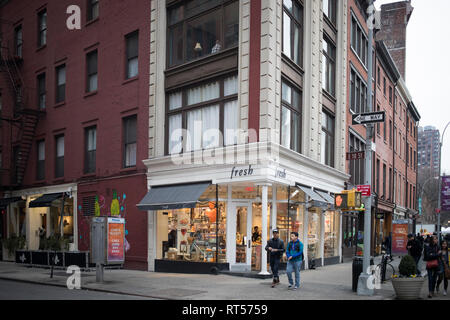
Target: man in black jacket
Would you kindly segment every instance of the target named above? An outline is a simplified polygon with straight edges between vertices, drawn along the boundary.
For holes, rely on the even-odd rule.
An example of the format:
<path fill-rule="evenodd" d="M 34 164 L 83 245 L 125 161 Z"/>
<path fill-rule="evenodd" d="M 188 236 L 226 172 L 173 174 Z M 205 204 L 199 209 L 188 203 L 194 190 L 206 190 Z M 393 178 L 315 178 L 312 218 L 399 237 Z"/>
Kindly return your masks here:
<path fill-rule="evenodd" d="M 273 287 L 280 282 L 278 272 L 280 260 L 283 254 L 284 250 L 284 243 L 279 237 L 279 233 L 278 229 L 273 229 L 273 238 L 269 240 L 265 248 L 266 251 L 270 252 L 270 264 L 273 276 L 272 288 Z"/>
<path fill-rule="evenodd" d="M 408 237 L 407 248 L 409 256 L 410 255 L 413 257 L 416 264 L 416 270 L 417 274 L 421 274 L 421 273 L 418 267 L 418 264 L 421 257 L 423 248 L 418 240 L 414 238 L 413 234 L 409 234 Z"/>

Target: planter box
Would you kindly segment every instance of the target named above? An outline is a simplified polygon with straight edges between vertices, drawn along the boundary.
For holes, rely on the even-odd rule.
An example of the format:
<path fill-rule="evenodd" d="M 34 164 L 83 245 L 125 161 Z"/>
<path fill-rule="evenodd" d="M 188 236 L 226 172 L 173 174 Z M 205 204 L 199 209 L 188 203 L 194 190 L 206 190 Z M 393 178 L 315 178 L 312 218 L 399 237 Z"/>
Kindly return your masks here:
<path fill-rule="evenodd" d="M 396 295 L 398 299 L 407 299 L 412 300 L 420 298 L 424 282 L 426 278 L 424 277 L 420 277 L 416 278 L 392 278 L 392 284 L 394 288 Z"/>
<path fill-rule="evenodd" d="M 41 250 L 37 251 L 23 250 L 17 250 L 15 256 L 15 262 L 18 264 L 22 264 L 36 266 L 47 266 L 49 267 L 53 264 L 55 253 L 54 251 L 47 251 Z M 89 252 L 81 252 L 77 251 L 73 252 L 65 251 L 56 251 L 57 260 L 56 267 L 68 267 L 72 265 L 75 265 L 81 268 L 88 268 L 89 258 Z"/>

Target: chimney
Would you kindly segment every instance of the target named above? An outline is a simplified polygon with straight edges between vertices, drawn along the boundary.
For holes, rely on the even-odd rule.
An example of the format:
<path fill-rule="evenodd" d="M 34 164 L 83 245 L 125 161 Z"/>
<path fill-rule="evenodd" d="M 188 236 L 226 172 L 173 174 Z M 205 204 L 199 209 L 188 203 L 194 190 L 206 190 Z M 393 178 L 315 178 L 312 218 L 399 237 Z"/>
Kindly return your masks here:
<path fill-rule="evenodd" d="M 381 6 L 381 29 L 376 36 L 377 40 L 383 40 L 401 75 L 405 80 L 406 56 L 406 31 L 409 20 L 413 11 L 413 8 L 411 4 L 411 0 L 406 0 L 393 3 L 385 4 Z"/>

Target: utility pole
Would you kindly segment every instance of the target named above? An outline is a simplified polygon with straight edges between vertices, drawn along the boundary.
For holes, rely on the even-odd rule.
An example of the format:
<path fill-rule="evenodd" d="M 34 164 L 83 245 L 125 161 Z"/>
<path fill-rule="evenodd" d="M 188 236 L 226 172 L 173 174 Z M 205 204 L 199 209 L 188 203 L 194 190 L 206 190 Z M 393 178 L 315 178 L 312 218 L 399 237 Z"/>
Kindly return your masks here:
<path fill-rule="evenodd" d="M 364 224 L 364 242 L 363 265 L 363 270 L 358 279 L 357 294 L 360 295 L 373 295 L 374 291 L 373 286 L 368 284 L 372 282 L 372 276 L 369 272 L 370 262 L 371 226 L 372 193 L 369 197 L 364 197 L 365 201 Z M 375 9 L 373 4 L 374 0 L 368 0 L 368 5 L 367 14 L 369 18 L 367 22 L 368 28 L 368 78 L 367 82 L 368 86 L 367 101 L 367 108 L 366 112 L 370 113 L 372 110 L 373 73 L 373 33 L 375 25 L 374 21 L 375 17 Z M 372 184 L 372 144 L 373 124 L 368 122 L 366 130 L 366 147 L 365 170 L 365 184 L 371 186 Z"/>

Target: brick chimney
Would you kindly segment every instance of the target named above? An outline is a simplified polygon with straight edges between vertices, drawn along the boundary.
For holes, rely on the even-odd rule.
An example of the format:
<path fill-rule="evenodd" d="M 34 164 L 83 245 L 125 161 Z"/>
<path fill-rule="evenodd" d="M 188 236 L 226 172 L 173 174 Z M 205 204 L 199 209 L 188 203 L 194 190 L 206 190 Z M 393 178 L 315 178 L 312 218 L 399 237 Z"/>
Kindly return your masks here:
<path fill-rule="evenodd" d="M 403 78 L 405 79 L 406 56 L 406 34 L 407 26 L 413 10 L 411 3 L 411 0 L 406 0 L 393 3 L 385 4 L 381 6 L 381 30 L 377 32 L 376 39 L 379 40 L 383 40 L 399 71 Z"/>

